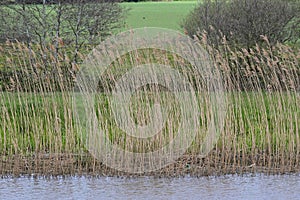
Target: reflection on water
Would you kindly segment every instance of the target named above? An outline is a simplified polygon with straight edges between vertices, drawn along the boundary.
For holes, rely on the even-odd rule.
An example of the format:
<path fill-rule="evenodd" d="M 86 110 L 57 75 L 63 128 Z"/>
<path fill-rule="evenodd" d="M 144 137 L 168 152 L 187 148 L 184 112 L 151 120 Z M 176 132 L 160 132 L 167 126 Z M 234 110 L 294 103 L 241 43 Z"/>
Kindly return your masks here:
<path fill-rule="evenodd" d="M 10 178 L 0 179 L 0 199 L 157 199 L 250 199 L 300 199 L 300 175 L 292 175 L 268 176 L 259 174 L 257 175 L 245 175 L 243 176 L 231 175 L 219 177 L 183 178 L 151 178 L 147 177 L 137 178 L 122 178 L 106 177 L 97 178 L 75 177 L 61 178 L 63 177 L 49 178 Z"/>

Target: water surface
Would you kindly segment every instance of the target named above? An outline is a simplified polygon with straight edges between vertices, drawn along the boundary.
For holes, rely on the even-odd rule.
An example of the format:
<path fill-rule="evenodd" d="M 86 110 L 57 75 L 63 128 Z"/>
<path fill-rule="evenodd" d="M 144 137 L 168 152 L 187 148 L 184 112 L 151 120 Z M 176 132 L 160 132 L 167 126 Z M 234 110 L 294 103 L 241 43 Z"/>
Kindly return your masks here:
<path fill-rule="evenodd" d="M 243 175 L 245 176 L 230 175 L 218 177 L 209 177 L 193 178 L 189 177 L 181 178 L 153 178 L 149 177 L 133 178 L 126 178 L 104 177 L 96 178 L 78 177 L 32 178 L 25 177 L 19 178 L 8 178 L 0 179 L 0 199 L 94 199 L 191 199 L 286 199 L 291 200 L 300 198 L 300 175 L 287 175 L 269 176 L 258 174 L 256 175 Z"/>

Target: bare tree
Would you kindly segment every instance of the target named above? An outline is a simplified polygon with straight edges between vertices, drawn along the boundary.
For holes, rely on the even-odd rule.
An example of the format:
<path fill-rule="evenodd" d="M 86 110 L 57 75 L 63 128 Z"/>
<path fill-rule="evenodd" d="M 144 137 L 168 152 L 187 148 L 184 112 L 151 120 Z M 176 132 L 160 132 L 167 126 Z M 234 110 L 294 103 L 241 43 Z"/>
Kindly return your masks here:
<path fill-rule="evenodd" d="M 81 48 L 85 45 L 89 45 L 93 46 L 97 44 L 102 40 L 109 35 L 113 33 L 113 31 L 120 27 L 120 20 L 124 17 L 122 12 L 122 8 L 116 5 L 116 1 L 111 1 L 96 0 L 92 1 L 82 0 L 75 0 L 70 4 L 66 5 L 68 11 L 63 15 L 63 19 L 70 31 L 69 33 L 73 37 L 65 36 L 66 42 L 74 45 L 74 60 L 77 61 L 77 55 Z"/>
<path fill-rule="evenodd" d="M 11 42 L 19 41 L 23 42 L 27 45 L 26 49 L 17 49 L 14 54 L 17 56 L 18 51 L 26 51 L 30 53 L 26 57 L 26 67 L 21 67 L 17 70 L 14 65 L 12 68 L 21 74 L 32 77 L 25 77 L 26 80 L 36 77 L 42 82 L 49 79 L 53 80 L 57 83 L 65 82 L 69 83 L 78 68 L 72 67 L 80 62 L 79 54 L 93 47 L 106 37 L 111 34 L 123 25 L 122 21 L 124 16 L 122 7 L 118 4 L 119 0 L 95 0 L 91 1 L 83 0 L 43 0 L 37 1 L 33 4 L 28 0 L 18 0 L 18 2 L 14 1 L 0 2 L 0 42 L 10 41 Z M 12 64 L 5 63 L 6 67 Z"/>
<path fill-rule="evenodd" d="M 19 0 L 18 3 L 12 3 L 9 1 L 5 1 L 0 4 L 0 35 L 0 40 L 4 41 L 7 39 L 15 39 L 28 42 L 37 43 L 43 46 L 47 43 L 52 42 L 56 42 L 56 48 L 58 39 L 59 38 L 75 49 L 74 52 L 78 52 L 83 45 L 93 45 L 97 44 L 116 29 L 122 26 L 122 21 L 124 17 L 122 7 L 118 4 L 119 0 L 40 0 L 40 4 L 28 5 L 30 1 L 24 0 Z"/>

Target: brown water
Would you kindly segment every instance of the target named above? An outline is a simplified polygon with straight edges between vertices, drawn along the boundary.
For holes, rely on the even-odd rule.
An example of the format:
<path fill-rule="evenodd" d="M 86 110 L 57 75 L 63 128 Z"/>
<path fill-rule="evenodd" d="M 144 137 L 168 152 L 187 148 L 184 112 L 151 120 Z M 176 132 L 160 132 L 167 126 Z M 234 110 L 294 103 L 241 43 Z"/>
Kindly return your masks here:
<path fill-rule="evenodd" d="M 8 178 L 0 179 L 0 199 L 94 199 L 191 199 L 286 199 L 290 200 L 295 199 L 300 199 L 300 175 L 292 175 L 268 176 L 260 174 L 254 175 L 246 175 L 242 176 L 232 175 L 217 177 L 210 177 L 192 178 L 188 177 L 182 178 L 151 178 L 147 177 L 137 178 L 125 178 L 106 177 L 95 178 L 79 177 L 31 178 Z"/>

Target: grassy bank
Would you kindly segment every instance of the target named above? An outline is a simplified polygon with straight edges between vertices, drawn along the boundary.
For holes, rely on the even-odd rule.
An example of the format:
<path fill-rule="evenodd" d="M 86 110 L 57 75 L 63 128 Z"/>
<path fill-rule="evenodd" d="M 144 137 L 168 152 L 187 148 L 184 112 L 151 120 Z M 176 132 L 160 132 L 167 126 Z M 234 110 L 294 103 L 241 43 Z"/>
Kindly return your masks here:
<path fill-rule="evenodd" d="M 227 93 L 227 100 L 228 105 L 224 128 L 216 145 L 207 157 L 201 158 L 201 146 L 207 130 L 207 120 L 205 111 L 209 106 L 202 101 L 199 105 L 202 111 L 200 120 L 202 125 L 197 133 L 194 141 L 183 158 L 179 159 L 179 163 L 164 168 L 160 173 L 169 168 L 175 167 L 176 174 L 194 173 L 200 175 L 205 172 L 203 167 L 209 167 L 211 175 L 221 170 L 229 174 L 233 167 L 239 171 L 253 164 L 259 169 L 263 169 L 267 172 L 286 172 L 299 170 L 298 165 L 300 157 L 300 141 L 299 134 L 300 114 L 299 107 L 300 99 L 299 94 L 291 93 L 260 93 L 252 92 L 250 93 Z M 53 174 L 68 173 L 95 173 L 99 174 L 112 173 L 121 173 L 105 167 L 89 154 L 85 145 L 84 134 L 76 125 L 74 111 L 71 102 L 72 96 L 64 93 L 43 94 L 13 93 L 1 93 L 0 138 L 1 144 L 0 149 L 2 162 L 0 169 L 2 174 L 11 173 L 48 173 L 46 163 L 51 162 L 54 168 Z M 108 135 L 111 140 L 125 149 L 138 152 L 152 151 L 166 143 L 175 132 L 168 130 L 164 130 L 161 138 L 150 141 L 139 141 L 129 137 L 115 124 L 106 94 L 99 94 L 97 103 L 98 111 L 99 126 L 104 130 L 108 130 Z M 27 169 L 23 168 L 22 162 L 27 162 Z M 62 172 L 63 168 L 68 168 L 69 172 Z M 205 99 L 198 94 L 198 99 Z M 89 166 L 89 170 L 83 168 Z M 173 108 L 172 112 L 177 113 Z"/>
<path fill-rule="evenodd" d="M 14 154 L 29 155 L 39 152 L 49 153 L 53 152 L 62 153 L 80 153 L 84 146 L 80 138 L 83 136 L 76 130 L 74 109 L 72 103 L 72 98 L 75 98 L 71 94 L 57 93 L 48 94 L 8 93 L 1 93 L 1 132 L 0 136 L 1 143 L 0 150 L 3 155 L 10 155 Z M 230 93 L 226 94 L 228 107 L 223 134 L 216 148 L 236 150 L 237 145 L 246 153 L 250 153 L 258 150 L 290 152 L 290 150 L 295 153 L 299 144 L 299 129 L 298 125 L 300 120 L 299 103 L 300 99 L 299 94 L 293 93 L 286 93 L 282 94 L 277 92 L 269 93 L 262 93 L 252 92 L 250 93 Z M 124 133 L 118 128 L 113 119 L 113 115 L 110 111 L 111 107 L 109 99 L 107 95 L 99 93 L 97 104 L 99 115 L 103 120 L 99 121 L 101 128 L 109 130 L 109 135 L 115 137 Z M 209 102 L 200 101 L 206 98 L 198 93 L 197 98 L 199 101 L 200 110 L 203 112 L 209 107 Z M 193 153 L 198 151 L 202 141 L 196 141 L 191 150 Z M 203 130 L 207 130 L 207 119 L 204 117 L 199 119 L 201 122 Z M 198 136 L 199 138 L 203 137 L 204 132 L 199 131 Z M 162 99 L 168 95 L 160 94 Z M 126 136 L 122 136 L 126 142 Z M 206 112 L 200 115 L 205 116 Z M 147 102 L 143 102 L 145 107 Z M 137 107 L 134 112 L 137 113 Z"/>
<path fill-rule="evenodd" d="M 224 118 L 224 125 L 220 130 L 218 139 L 207 156 L 203 155 L 203 142 L 207 135 L 209 126 L 218 110 L 213 110 L 211 98 L 213 91 L 209 94 L 204 81 L 193 73 L 188 73 L 196 84 L 196 98 L 200 113 L 197 120 L 200 125 L 195 134 L 195 138 L 183 157 L 179 158 L 174 164 L 169 165 L 158 171 L 147 173 L 145 175 L 172 176 L 183 175 L 188 173 L 196 176 L 229 173 L 257 172 L 276 173 L 299 172 L 300 150 L 300 116 L 299 73 L 298 54 L 292 51 L 287 46 L 279 45 L 276 50 L 266 49 L 259 49 L 251 52 L 231 52 L 226 59 L 216 52 L 210 52 L 214 57 L 214 62 L 222 74 L 225 93 L 224 102 L 226 106 L 226 114 Z M 10 174 L 70 174 L 129 175 L 107 167 L 93 156 L 88 150 L 86 137 L 87 129 L 78 123 L 73 102 L 81 97 L 79 93 L 73 94 L 69 92 L 43 92 L 42 88 L 48 88 L 52 85 L 43 86 L 48 82 L 39 82 L 41 89 L 37 92 L 21 92 L 23 87 L 29 87 L 35 82 L 29 79 L 21 82 L 17 75 L 11 82 L 13 92 L 0 92 L 0 150 L 1 160 L 0 171 L 3 175 Z M 184 116 L 180 111 L 180 107 L 173 93 L 154 87 L 141 88 L 132 96 L 130 107 L 131 116 L 135 124 L 148 124 L 151 120 L 151 110 L 156 102 L 164 106 L 168 117 L 165 125 L 155 137 L 148 139 L 138 139 L 127 135 L 125 131 L 116 124 L 115 113 L 111 110 L 112 103 L 110 90 L 123 73 L 131 68 L 127 66 L 136 66 L 148 62 L 173 66 L 177 69 L 188 70 L 192 70 L 180 57 L 172 56 L 168 53 L 159 51 L 143 50 L 142 52 L 133 52 L 120 58 L 106 71 L 103 91 L 96 94 L 95 102 L 93 106 L 97 117 L 98 127 L 107 132 L 106 139 L 125 150 L 138 153 L 152 152 L 161 148 L 174 138 Z M 19 63 L 24 65 L 22 69 L 26 71 L 28 65 L 21 60 L 26 58 L 26 49 Z M 238 60 L 247 58 L 248 62 L 241 64 Z M 78 101 L 82 108 L 86 107 L 83 101 Z M 240 67 L 235 72 L 232 63 Z M 90 97 L 83 95 L 83 100 Z M 207 51 L 216 51 L 208 48 Z M 152 56 L 147 56 L 150 51 Z"/>

